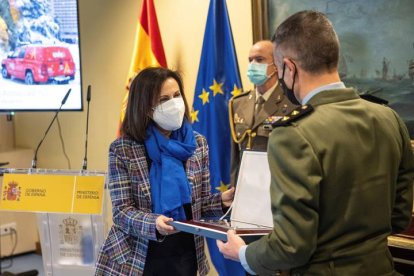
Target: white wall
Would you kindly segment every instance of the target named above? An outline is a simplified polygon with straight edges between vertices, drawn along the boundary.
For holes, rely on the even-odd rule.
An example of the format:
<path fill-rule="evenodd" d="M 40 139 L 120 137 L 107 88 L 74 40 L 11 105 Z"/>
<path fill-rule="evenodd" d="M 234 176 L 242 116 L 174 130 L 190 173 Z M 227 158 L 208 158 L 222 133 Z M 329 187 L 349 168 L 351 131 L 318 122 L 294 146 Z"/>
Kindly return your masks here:
<path fill-rule="evenodd" d="M 92 97 L 90 115 L 88 155 L 88 169 L 106 170 L 107 164 L 107 152 L 110 142 L 116 138 L 121 103 L 125 93 L 124 87 L 132 53 L 137 21 L 139 16 L 141 0 L 79 0 L 83 86 L 92 85 Z M 154 0 L 167 61 L 169 67 L 182 71 L 186 93 L 190 103 L 192 103 L 208 9 L 210 0 Z M 248 52 L 252 43 L 251 10 L 251 2 L 247 0 L 227 0 L 228 7 L 244 89 L 251 88 L 245 76 Z M 81 168 L 84 151 L 86 109 L 82 112 L 64 112 L 59 115 L 66 149 L 72 164 L 72 170 Z M 33 113 L 17 113 L 15 119 L 16 147 L 35 148 L 53 116 L 51 112 Z M 57 125 L 54 126 L 38 152 L 38 167 L 66 169 L 67 163 L 62 152 Z"/>

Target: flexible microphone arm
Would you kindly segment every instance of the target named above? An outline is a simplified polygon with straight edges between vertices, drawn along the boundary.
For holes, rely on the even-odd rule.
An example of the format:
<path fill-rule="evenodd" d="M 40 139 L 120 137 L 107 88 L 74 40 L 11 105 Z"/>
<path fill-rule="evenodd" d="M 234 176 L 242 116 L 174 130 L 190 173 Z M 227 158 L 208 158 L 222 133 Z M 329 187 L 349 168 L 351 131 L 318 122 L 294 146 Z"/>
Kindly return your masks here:
<path fill-rule="evenodd" d="M 88 134 L 89 116 L 89 108 L 91 97 L 91 85 L 88 85 L 87 96 L 87 114 L 86 127 L 86 131 L 85 148 L 85 154 L 84 156 L 82 169 L 85 170 L 87 170 L 87 154 L 88 138 Z"/>
<path fill-rule="evenodd" d="M 39 143 L 35 151 L 34 157 L 32 160 L 32 169 L 38 168 L 37 167 L 37 154 L 40 147 L 48 133 L 53 123 L 57 117 L 62 108 L 62 107 L 66 102 L 70 94 L 71 90 L 70 88 L 63 99 L 59 108 L 56 112 L 44 135 L 40 142 Z"/>

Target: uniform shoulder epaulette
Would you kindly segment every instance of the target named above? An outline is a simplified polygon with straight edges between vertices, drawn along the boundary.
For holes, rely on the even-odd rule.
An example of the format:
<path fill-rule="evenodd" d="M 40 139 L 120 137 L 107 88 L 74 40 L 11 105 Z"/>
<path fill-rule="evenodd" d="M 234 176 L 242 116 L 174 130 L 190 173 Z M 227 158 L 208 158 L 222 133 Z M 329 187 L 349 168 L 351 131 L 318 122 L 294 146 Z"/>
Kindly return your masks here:
<path fill-rule="evenodd" d="M 244 92 L 243 92 L 237 95 L 233 96 L 230 100 L 233 100 L 243 96 L 247 95 L 252 91 L 246 91 Z"/>
<path fill-rule="evenodd" d="M 295 121 L 308 115 L 314 111 L 313 107 L 310 105 L 303 105 L 296 108 L 289 114 L 283 117 L 279 120 L 273 123 L 272 126 L 273 128 L 281 126 L 286 126 Z"/>
<path fill-rule="evenodd" d="M 388 105 L 388 101 L 379 97 L 369 94 L 360 94 L 359 96 L 363 99 L 371 102 L 384 105 Z"/>

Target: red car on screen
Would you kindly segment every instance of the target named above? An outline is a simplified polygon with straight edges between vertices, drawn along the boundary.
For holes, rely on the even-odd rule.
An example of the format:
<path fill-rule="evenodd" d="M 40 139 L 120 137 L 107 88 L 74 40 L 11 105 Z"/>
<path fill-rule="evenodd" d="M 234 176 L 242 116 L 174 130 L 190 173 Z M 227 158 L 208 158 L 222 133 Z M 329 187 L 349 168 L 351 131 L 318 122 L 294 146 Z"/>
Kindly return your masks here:
<path fill-rule="evenodd" d="M 30 85 L 32 84 L 53 82 L 61 84 L 67 84 L 69 80 L 73 80 L 75 75 L 75 65 L 70 50 L 63 46 L 28 45 L 17 48 L 11 55 L 2 61 L 1 66 L 1 73 L 4 79 L 12 77 L 18 79 L 24 80 L 25 83 Z"/>

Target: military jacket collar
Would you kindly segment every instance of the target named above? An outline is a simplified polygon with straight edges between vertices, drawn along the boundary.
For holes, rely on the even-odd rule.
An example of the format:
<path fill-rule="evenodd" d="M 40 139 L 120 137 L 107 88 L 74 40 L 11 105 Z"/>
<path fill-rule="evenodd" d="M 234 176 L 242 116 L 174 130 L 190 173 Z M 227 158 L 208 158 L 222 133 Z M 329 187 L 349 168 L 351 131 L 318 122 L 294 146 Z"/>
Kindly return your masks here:
<path fill-rule="evenodd" d="M 345 88 L 343 89 L 327 90 L 317 94 L 309 100 L 308 104 L 312 105 L 314 107 L 319 105 L 330 104 L 328 103 L 338 102 L 356 99 L 360 98 L 358 94 L 355 89 L 349 88 Z"/>

